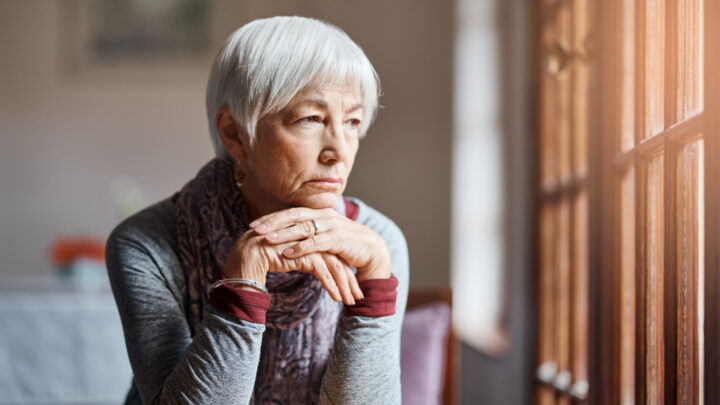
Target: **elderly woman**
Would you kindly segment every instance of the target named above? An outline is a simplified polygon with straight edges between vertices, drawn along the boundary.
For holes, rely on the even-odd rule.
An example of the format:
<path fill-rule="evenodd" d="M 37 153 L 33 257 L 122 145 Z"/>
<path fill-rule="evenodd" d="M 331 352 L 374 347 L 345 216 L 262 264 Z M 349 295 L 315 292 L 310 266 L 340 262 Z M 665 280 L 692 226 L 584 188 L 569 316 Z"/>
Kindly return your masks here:
<path fill-rule="evenodd" d="M 207 163 L 179 192 L 125 220 L 112 233 L 107 244 L 107 263 L 113 291 L 120 312 L 134 380 L 126 403 L 250 404 L 400 404 L 400 333 L 408 286 L 408 256 L 403 234 L 392 221 L 358 199 L 342 197 L 360 141 L 375 116 L 380 85 L 375 70 L 360 48 L 341 29 L 320 21 L 298 17 L 277 17 L 252 21 L 230 35 L 214 61 L 207 88 L 207 115 L 216 158 Z"/>

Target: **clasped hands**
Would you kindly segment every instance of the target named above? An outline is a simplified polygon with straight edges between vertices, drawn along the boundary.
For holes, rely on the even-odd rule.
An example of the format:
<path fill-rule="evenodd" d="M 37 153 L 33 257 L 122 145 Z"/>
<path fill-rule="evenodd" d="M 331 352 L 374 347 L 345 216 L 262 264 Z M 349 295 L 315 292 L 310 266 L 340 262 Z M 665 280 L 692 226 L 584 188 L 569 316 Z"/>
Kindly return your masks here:
<path fill-rule="evenodd" d="M 239 277 L 251 279 L 265 285 L 267 271 L 285 272 L 295 270 L 314 274 L 335 301 L 342 301 L 347 305 L 354 305 L 356 299 L 364 298 L 357 281 L 379 278 L 388 278 L 391 274 L 390 252 L 381 236 L 368 227 L 341 215 L 333 209 L 317 209 L 297 207 L 271 213 L 259 218 L 250 224 L 250 229 L 237 240 L 224 264 L 223 273 L 228 277 Z M 357 268 L 356 276 L 350 266 Z"/>

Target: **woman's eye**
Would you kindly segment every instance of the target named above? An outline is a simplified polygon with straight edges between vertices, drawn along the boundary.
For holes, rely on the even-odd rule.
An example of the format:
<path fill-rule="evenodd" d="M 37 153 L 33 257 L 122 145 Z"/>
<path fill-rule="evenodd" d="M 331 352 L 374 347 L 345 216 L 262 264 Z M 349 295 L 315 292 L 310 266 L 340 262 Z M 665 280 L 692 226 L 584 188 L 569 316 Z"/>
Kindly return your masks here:
<path fill-rule="evenodd" d="M 351 119 L 347 121 L 347 125 L 351 127 L 352 128 L 357 128 L 360 126 L 360 122 L 362 122 L 358 119 Z"/>
<path fill-rule="evenodd" d="M 322 121 L 320 117 L 321 116 L 314 115 L 313 116 L 309 116 L 301 118 L 298 122 L 308 124 L 313 123 L 321 123 Z"/>

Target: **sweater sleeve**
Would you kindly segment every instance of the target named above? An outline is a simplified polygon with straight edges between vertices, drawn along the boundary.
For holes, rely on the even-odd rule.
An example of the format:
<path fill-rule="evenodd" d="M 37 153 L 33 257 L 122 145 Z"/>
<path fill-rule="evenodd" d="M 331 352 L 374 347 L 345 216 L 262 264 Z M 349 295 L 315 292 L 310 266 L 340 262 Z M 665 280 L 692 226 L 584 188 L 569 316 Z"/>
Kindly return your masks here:
<path fill-rule="evenodd" d="M 121 224 L 112 233 L 107 244 L 107 266 L 113 292 L 122 321 L 126 344 L 135 382 L 144 404 L 248 404 L 251 397 L 260 356 L 260 348 L 265 326 L 228 315 L 210 305 L 206 306 L 202 321 L 193 339 L 183 306 L 185 280 L 168 235 L 162 228 L 168 223 L 146 213 L 140 213 Z"/>
<path fill-rule="evenodd" d="M 320 394 L 320 404 L 401 404 L 400 361 L 400 352 L 401 330 L 407 299 L 409 275 L 409 263 L 406 241 L 400 229 L 390 220 L 365 205 L 361 205 L 361 213 L 366 212 L 358 220 L 377 232 L 385 239 L 391 254 L 392 272 L 397 281 L 397 294 L 394 298 L 395 311 L 384 311 L 385 316 L 361 316 L 357 310 L 345 311 L 339 320 L 335 344 L 322 382 Z M 383 288 L 396 283 L 387 283 L 383 281 Z M 385 295 L 393 296 L 394 292 L 385 291 Z M 372 215 L 366 215 L 369 209 Z"/>

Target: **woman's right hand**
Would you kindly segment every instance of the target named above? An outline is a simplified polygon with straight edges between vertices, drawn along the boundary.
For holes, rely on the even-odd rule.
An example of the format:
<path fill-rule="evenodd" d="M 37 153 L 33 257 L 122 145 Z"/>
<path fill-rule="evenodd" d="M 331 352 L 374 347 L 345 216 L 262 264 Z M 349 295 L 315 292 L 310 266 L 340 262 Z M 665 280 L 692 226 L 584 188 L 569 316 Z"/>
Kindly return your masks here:
<path fill-rule="evenodd" d="M 268 243 L 264 236 L 259 235 L 252 230 L 248 230 L 236 241 L 226 259 L 222 272 L 227 277 L 235 277 L 249 279 L 265 285 L 267 271 L 274 271 L 285 272 L 295 270 L 314 274 L 321 282 L 332 298 L 338 302 L 343 301 L 345 305 L 355 305 L 355 300 L 364 298 L 354 273 L 348 264 L 341 258 L 333 254 L 325 252 L 315 253 L 292 259 L 285 257 L 282 253 L 285 249 L 297 242 L 272 245 Z M 253 290 L 252 287 L 242 286 L 236 288 Z"/>

